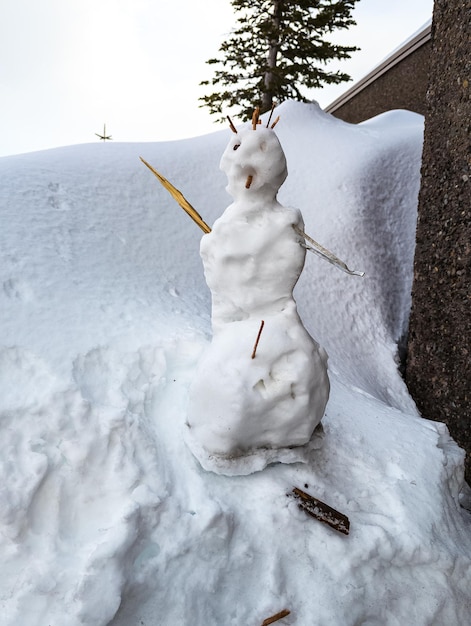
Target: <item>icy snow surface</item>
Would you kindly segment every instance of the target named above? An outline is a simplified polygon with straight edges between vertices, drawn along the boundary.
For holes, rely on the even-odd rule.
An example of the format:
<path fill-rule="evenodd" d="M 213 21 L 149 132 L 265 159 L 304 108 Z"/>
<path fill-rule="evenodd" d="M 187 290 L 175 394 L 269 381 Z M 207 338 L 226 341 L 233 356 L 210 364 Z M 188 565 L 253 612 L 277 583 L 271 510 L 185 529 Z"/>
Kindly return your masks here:
<path fill-rule="evenodd" d="M 295 292 L 299 312 L 310 334 L 328 351 L 332 389 L 326 411 L 322 446 L 300 464 L 275 464 L 250 475 L 229 477 L 204 471 L 183 442 L 189 386 L 210 336 L 210 299 L 199 254 L 201 232 L 138 160 L 141 155 L 179 188 L 211 226 L 230 201 L 218 164 L 231 130 L 179 142 L 138 144 L 98 143 L 0 159 L 0 470 L 0 624 L 7 626 L 244 626 L 257 625 L 284 608 L 292 611 L 279 624 L 323 626 L 468 625 L 471 621 L 471 527 L 469 514 L 458 505 L 464 457 L 442 424 L 421 420 L 397 370 L 397 349 L 407 327 L 422 136 L 422 117 L 403 111 L 390 112 L 360 125 L 348 125 L 320 111 L 315 104 L 284 103 L 276 130 L 287 158 L 289 175 L 279 194 L 280 203 L 303 211 L 305 231 L 349 264 L 366 272 L 365 278 L 351 277 L 310 254 Z M 287 494 L 297 485 L 350 517 L 350 536 L 344 536 L 306 515 Z"/>

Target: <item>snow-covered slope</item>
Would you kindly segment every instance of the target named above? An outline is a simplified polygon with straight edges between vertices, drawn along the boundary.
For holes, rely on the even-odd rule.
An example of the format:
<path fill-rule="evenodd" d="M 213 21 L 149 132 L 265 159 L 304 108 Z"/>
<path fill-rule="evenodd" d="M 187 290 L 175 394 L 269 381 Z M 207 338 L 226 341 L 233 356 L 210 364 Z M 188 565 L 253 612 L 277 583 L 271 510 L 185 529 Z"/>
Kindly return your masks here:
<path fill-rule="evenodd" d="M 303 211 L 306 232 L 355 268 L 367 272 L 364 278 L 348 276 L 311 255 L 294 294 L 306 328 L 328 352 L 332 391 L 324 418 L 324 445 L 306 464 L 274 465 L 250 476 L 226 477 L 203 471 L 182 440 L 188 390 L 199 357 L 210 337 L 210 303 L 198 251 L 201 233 L 138 160 L 142 155 L 180 189 L 210 225 L 230 202 L 218 164 L 231 131 L 183 141 L 154 144 L 94 144 L 0 159 L 0 561 L 0 623 L 10 626 L 96 626 L 255 625 L 285 607 L 292 612 L 280 624 L 316 625 L 465 625 L 471 621 L 471 543 L 469 514 L 457 503 L 462 481 L 462 453 L 441 424 L 421 420 L 397 370 L 397 345 L 407 328 L 423 119 L 406 111 L 391 112 L 354 127 L 321 112 L 315 104 L 284 103 L 276 129 L 287 158 L 289 174 L 278 199 Z M 343 536 L 305 515 L 287 495 L 297 485 L 349 516 L 351 535 Z"/>

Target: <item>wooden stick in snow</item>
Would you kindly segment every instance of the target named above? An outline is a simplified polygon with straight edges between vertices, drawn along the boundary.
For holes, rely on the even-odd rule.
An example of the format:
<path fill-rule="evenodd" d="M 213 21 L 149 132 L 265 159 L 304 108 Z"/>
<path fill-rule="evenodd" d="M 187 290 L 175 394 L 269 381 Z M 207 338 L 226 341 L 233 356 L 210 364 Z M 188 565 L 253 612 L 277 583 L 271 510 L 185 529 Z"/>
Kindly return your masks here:
<path fill-rule="evenodd" d="M 251 357 L 253 359 L 255 358 L 256 354 L 256 352 L 260 338 L 264 325 L 264 320 L 262 320 L 253 350 Z"/>
<path fill-rule="evenodd" d="M 263 621 L 262 626 L 268 626 L 281 619 L 289 615 L 290 611 L 286 609 L 284 609 L 278 613 L 268 618 Z"/>
<path fill-rule="evenodd" d="M 346 535 L 349 534 L 350 523 L 348 517 L 332 508 L 318 499 L 295 487 L 292 492 L 299 501 L 299 507 L 312 517 L 328 525 L 334 529 Z"/>

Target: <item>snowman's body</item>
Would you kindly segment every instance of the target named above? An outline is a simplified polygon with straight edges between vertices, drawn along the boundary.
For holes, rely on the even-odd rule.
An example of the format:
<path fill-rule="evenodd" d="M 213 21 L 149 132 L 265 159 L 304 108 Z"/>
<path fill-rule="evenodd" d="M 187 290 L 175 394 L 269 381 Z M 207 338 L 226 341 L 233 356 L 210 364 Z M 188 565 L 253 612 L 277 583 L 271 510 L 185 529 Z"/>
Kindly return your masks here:
<path fill-rule="evenodd" d="M 293 299 L 292 293 L 304 264 L 305 250 L 300 244 L 300 238 L 292 229 L 293 224 L 303 227 L 300 211 L 285 208 L 275 201 L 269 202 L 263 201 L 247 202 L 235 201 L 215 223 L 211 233 L 203 237 L 200 248 L 207 283 L 212 295 L 212 319 L 213 331 L 217 332 L 224 324 L 251 318 L 261 320 L 264 316 L 282 311 Z"/>
<path fill-rule="evenodd" d="M 228 190 L 235 200 L 215 223 L 211 232 L 203 237 L 200 248 L 207 283 L 211 291 L 213 339 L 199 366 L 190 393 L 188 421 L 192 441 L 205 453 L 227 458 L 236 458 L 261 449 L 278 449 L 306 444 L 322 418 L 329 393 L 326 354 L 303 328 L 293 297 L 293 289 L 304 266 L 305 250 L 292 225 L 304 228 L 300 211 L 284 207 L 276 200 L 276 195 L 287 174 L 285 156 L 273 130 L 258 128 L 238 132 L 229 144 L 221 160 L 221 167 L 228 175 Z M 251 358 L 262 319 L 264 323 L 255 358 Z"/>

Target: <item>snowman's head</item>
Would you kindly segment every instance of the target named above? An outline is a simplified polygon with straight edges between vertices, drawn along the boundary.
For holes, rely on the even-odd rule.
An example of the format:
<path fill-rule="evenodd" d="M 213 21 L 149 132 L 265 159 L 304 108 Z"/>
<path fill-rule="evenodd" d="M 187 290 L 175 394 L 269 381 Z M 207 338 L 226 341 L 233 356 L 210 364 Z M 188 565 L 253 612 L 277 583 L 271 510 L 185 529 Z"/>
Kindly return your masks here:
<path fill-rule="evenodd" d="M 278 139 L 274 131 L 258 124 L 237 131 L 232 134 L 231 139 L 221 159 L 220 168 L 226 173 L 228 180 L 227 190 L 234 199 L 247 199 L 251 198 L 261 200 L 265 194 L 267 200 L 273 200 L 287 175 L 287 169 L 285 155 Z"/>

